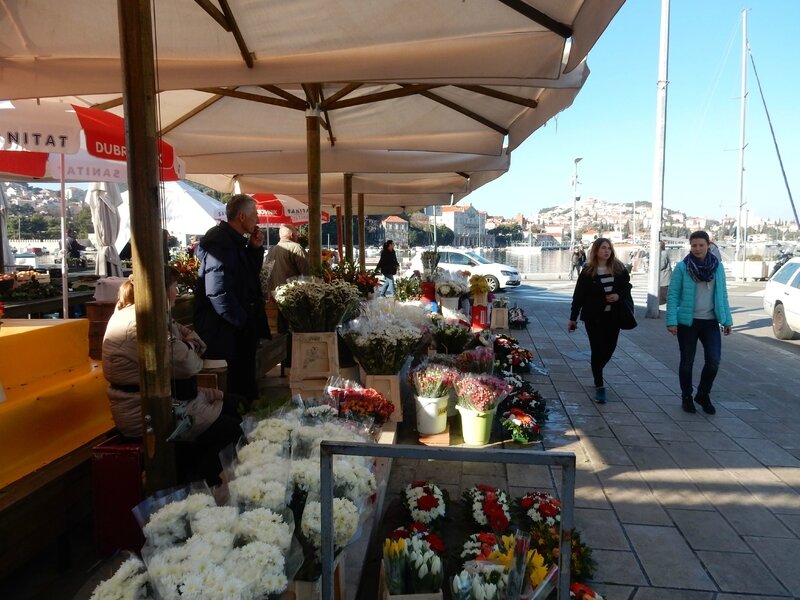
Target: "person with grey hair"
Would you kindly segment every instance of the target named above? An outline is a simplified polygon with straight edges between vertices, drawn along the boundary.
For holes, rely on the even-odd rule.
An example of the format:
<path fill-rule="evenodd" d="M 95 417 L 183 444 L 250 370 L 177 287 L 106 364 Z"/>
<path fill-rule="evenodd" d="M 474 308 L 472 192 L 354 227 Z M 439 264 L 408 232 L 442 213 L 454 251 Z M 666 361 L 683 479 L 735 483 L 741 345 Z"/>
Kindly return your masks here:
<path fill-rule="evenodd" d="M 226 208 L 227 220 L 211 228 L 199 242 L 194 255 L 200 260 L 194 303 L 194 328 L 207 345 L 204 358 L 210 360 L 226 360 L 228 367 L 228 391 L 242 395 L 251 403 L 258 395 L 255 365 L 256 351 L 259 338 L 271 338 L 259 276 L 264 254 L 264 236 L 258 226 L 256 202 L 247 194 L 236 194 L 228 202 Z"/>
<path fill-rule="evenodd" d="M 290 278 L 309 274 L 310 270 L 309 263 L 305 250 L 297 241 L 297 231 L 293 226 L 286 224 L 280 227 L 279 232 L 280 242 L 270 249 L 265 258 L 263 268 L 266 272 L 267 290 L 270 303 L 274 302 L 273 293 L 276 288 L 286 283 Z M 278 309 L 277 320 L 277 332 L 283 334 L 289 334 L 288 322 Z M 287 339 L 287 356 L 282 362 L 283 367 L 291 367 L 291 335 Z"/>
<path fill-rule="evenodd" d="M 293 226 L 286 224 L 280 226 L 279 233 L 280 241 L 269 250 L 264 261 L 264 268 L 268 270 L 267 285 L 267 292 L 270 296 L 277 287 L 284 284 L 292 277 L 309 274 L 309 263 L 305 250 L 297 241 L 297 231 Z"/>

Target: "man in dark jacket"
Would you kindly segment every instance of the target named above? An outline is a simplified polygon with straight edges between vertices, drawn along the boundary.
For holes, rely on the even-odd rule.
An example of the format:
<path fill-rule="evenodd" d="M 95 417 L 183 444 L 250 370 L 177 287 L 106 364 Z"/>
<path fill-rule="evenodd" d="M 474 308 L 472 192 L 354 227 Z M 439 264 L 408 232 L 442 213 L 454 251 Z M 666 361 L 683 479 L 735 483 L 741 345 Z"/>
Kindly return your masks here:
<path fill-rule="evenodd" d="M 264 237 L 259 228 L 255 201 L 244 193 L 232 197 L 226 207 L 227 220 L 210 229 L 196 247 L 196 257 L 200 260 L 194 307 L 194 328 L 207 345 L 204 359 L 228 361 L 228 391 L 242 395 L 252 402 L 258 395 L 255 367 L 255 356 L 259 338 L 270 338 L 259 277 L 264 253 Z"/>

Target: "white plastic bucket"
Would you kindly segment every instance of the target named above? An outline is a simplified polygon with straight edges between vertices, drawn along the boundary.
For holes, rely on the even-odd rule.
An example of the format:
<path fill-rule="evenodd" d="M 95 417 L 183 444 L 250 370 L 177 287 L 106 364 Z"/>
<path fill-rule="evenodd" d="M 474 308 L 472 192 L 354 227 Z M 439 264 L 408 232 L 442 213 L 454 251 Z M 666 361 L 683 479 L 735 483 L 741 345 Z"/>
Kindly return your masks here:
<path fill-rule="evenodd" d="M 416 412 L 417 428 L 418 432 L 423 435 L 431 435 L 441 433 L 445 431 L 447 425 L 448 405 L 448 395 L 436 398 L 417 396 L 417 408 Z"/>

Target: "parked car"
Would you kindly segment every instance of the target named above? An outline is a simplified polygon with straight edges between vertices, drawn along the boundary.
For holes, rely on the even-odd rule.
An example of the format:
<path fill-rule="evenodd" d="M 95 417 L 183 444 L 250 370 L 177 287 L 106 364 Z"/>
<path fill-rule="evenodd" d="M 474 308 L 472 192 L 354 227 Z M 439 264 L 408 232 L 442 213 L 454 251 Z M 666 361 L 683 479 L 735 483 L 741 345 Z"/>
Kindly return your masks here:
<path fill-rule="evenodd" d="M 490 291 L 494 292 L 506 287 L 520 286 L 520 275 L 516 268 L 503 264 L 493 262 L 474 252 L 464 250 L 446 249 L 439 248 L 439 268 L 451 272 L 468 271 L 472 274 L 479 274 L 486 278 Z M 420 251 L 407 264 L 407 275 L 411 275 L 415 271 L 422 273 L 423 269 Z"/>
<path fill-rule="evenodd" d="M 763 300 L 763 306 L 766 313 L 772 317 L 772 326 L 775 337 L 782 340 L 791 339 L 800 333 L 800 256 L 791 259 L 767 282 Z"/>

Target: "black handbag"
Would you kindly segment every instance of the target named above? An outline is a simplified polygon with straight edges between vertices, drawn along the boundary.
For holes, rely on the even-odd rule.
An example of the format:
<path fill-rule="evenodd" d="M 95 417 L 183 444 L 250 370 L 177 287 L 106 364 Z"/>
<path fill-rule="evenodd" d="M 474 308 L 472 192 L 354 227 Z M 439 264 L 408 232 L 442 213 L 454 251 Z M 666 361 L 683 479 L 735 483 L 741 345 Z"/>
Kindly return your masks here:
<path fill-rule="evenodd" d="M 638 324 L 635 317 L 634 308 L 632 299 L 629 295 L 628 297 L 621 299 L 618 303 L 619 308 L 618 313 L 618 321 L 621 330 L 631 330 L 637 327 Z"/>

